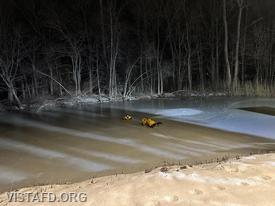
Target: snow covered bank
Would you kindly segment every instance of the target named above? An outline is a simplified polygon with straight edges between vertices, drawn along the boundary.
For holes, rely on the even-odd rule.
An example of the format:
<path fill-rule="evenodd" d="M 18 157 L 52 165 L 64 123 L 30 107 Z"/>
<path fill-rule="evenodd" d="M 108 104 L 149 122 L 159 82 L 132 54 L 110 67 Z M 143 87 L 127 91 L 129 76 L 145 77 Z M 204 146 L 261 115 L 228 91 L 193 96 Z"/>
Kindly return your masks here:
<path fill-rule="evenodd" d="M 268 206 L 275 205 L 275 201 L 274 197 L 275 191 L 275 154 L 265 154 L 239 158 L 225 162 L 221 162 L 195 166 L 188 165 L 170 166 L 158 168 L 151 171 L 147 170 L 143 172 L 132 174 L 110 176 L 88 180 L 77 184 L 57 185 L 42 186 L 22 189 L 16 192 L 21 193 L 50 193 L 60 197 L 60 195 L 65 193 L 86 194 L 87 198 L 86 202 L 75 202 L 69 203 L 53 202 L 49 203 L 45 202 L 34 203 L 26 202 L 8 202 L 8 197 L 6 193 L 0 195 L 0 205 L 11 206 L 23 205 L 26 206 L 38 206 L 87 205 L 101 206 L 106 205 L 113 206 L 156 205 L 160 206 L 181 205 L 200 206 L 198 205 L 225 206 L 255 205 Z"/>
<path fill-rule="evenodd" d="M 50 99 L 40 100 L 38 102 L 25 105 L 25 109 L 27 110 L 36 111 L 40 111 L 49 109 L 53 109 L 57 107 L 64 106 L 76 106 L 80 104 L 93 104 L 106 102 L 110 102 L 112 100 L 106 96 L 104 96 L 94 95 L 86 96 L 82 95 L 84 96 L 68 97 L 54 99 Z"/>
<path fill-rule="evenodd" d="M 50 99 L 40 100 L 40 102 L 34 103 L 28 105 L 25 105 L 25 109 L 35 111 L 42 111 L 40 110 L 55 108 L 61 106 L 76 106 L 82 104 L 94 104 L 112 102 L 117 102 L 132 101 L 148 99 L 168 98 L 172 98 L 176 96 L 171 93 L 167 94 L 165 94 L 161 96 L 155 95 L 146 95 L 132 96 L 125 98 L 121 96 L 114 98 L 110 98 L 109 96 L 105 95 L 84 95 L 71 97 L 67 97 L 54 99 Z"/>
<path fill-rule="evenodd" d="M 183 90 L 169 93 L 164 93 L 160 95 L 154 94 L 137 94 L 132 96 L 122 97 L 121 95 L 111 99 L 108 95 L 89 95 L 71 96 L 55 98 L 49 96 L 45 97 L 41 96 L 36 99 L 32 100 L 32 103 L 28 103 L 23 105 L 23 109 L 27 110 L 38 111 L 45 109 L 49 109 L 54 108 L 58 106 L 75 106 L 79 104 L 91 104 L 111 102 L 120 102 L 129 101 L 146 100 L 169 99 L 187 97 L 215 97 L 226 96 L 226 94 L 221 92 L 197 92 L 195 91 L 191 92 Z"/>

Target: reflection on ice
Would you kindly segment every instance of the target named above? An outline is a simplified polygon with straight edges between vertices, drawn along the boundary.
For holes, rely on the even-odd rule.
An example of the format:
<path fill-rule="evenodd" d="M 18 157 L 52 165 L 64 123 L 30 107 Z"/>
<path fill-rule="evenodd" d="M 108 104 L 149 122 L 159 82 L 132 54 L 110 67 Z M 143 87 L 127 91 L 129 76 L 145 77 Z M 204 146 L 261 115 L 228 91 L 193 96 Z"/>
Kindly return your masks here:
<path fill-rule="evenodd" d="M 140 160 L 135 159 L 125 156 L 117 155 L 112 153 L 102 152 L 95 151 L 91 150 L 87 150 L 73 147 L 65 147 L 72 151 L 82 154 L 99 158 L 103 158 L 104 159 L 109 160 L 120 163 L 129 164 L 134 164 L 139 163 L 142 161 Z"/>
<path fill-rule="evenodd" d="M 202 111 L 195 109 L 183 108 L 179 108 L 177 109 L 164 109 L 156 112 L 157 115 L 168 116 L 168 117 L 183 116 L 190 116 L 197 115 L 202 113 Z"/>
<path fill-rule="evenodd" d="M 15 182 L 19 182 L 29 177 L 28 176 L 28 175 L 23 172 L 17 171 L 15 171 L 10 168 L 4 167 L 5 166 L 0 166 L 0 185 L 3 184 L 11 184 Z"/>
<path fill-rule="evenodd" d="M 0 138 L 0 147 L 13 149 L 14 150 L 21 151 L 43 158 L 55 159 L 59 159 L 64 162 L 70 165 L 78 166 L 81 170 L 82 169 L 89 171 L 94 171 L 94 172 L 106 170 L 111 168 L 110 166 L 92 161 L 83 159 L 69 155 L 64 153 L 51 150 L 42 148 L 36 146 L 30 145 L 17 141 Z"/>
<path fill-rule="evenodd" d="M 140 144 L 140 150 L 145 151 L 143 152 L 149 153 L 160 156 L 169 158 L 169 159 L 173 158 L 172 159 L 180 160 L 181 159 L 185 159 L 181 156 L 183 155 L 180 155 L 173 153 L 160 149 L 144 145 Z"/>
<path fill-rule="evenodd" d="M 181 150 L 182 151 L 189 151 L 194 153 L 194 152 L 198 154 L 212 154 L 214 153 L 213 150 L 209 149 L 208 150 L 200 148 L 196 148 L 184 145 L 172 143 L 167 143 L 167 145 L 168 145 L 172 148 L 177 148 Z"/>
<path fill-rule="evenodd" d="M 88 132 L 84 132 L 72 129 L 61 127 L 51 125 L 44 123 L 39 122 L 25 119 L 18 117 L 15 118 L 5 119 L 0 119 L 0 122 L 3 122 L 15 124 L 27 127 L 31 127 L 41 129 L 52 132 L 60 133 L 72 136 L 99 141 L 102 141 L 114 143 L 125 145 L 131 145 L 135 142 L 129 139 L 125 139 L 109 137 L 95 134 L 92 134 Z"/>
<path fill-rule="evenodd" d="M 16 124 L 27 127 L 31 127 L 41 129 L 52 132 L 65 134 L 68 135 L 82 138 L 105 142 L 118 144 L 123 145 L 137 149 L 144 152 L 159 156 L 163 156 L 169 158 L 176 159 L 180 159 L 182 158 L 178 155 L 153 147 L 140 143 L 132 139 L 117 138 L 113 137 L 100 135 L 92 133 L 79 131 L 77 130 L 67 128 L 59 127 L 35 121 L 25 119 L 18 117 L 14 118 L 12 118 L 0 119 L 0 122 L 4 122 L 9 123 Z"/>
<path fill-rule="evenodd" d="M 33 146 L 27 144 L 12 140 L 1 138 L 0 139 L 0 147 L 5 148 L 11 148 L 18 151 L 23 151 L 34 155 L 39 157 L 51 159 L 56 158 L 64 158 L 65 156 L 65 154 L 64 154 L 50 150 Z"/>
<path fill-rule="evenodd" d="M 128 109 L 132 111 L 136 111 L 149 113 L 153 115 L 160 115 L 164 117 L 178 121 L 187 122 L 204 126 L 235 132 L 258 136 L 275 139 L 275 116 L 273 116 L 238 110 L 239 108 L 250 107 L 275 107 L 275 99 L 270 98 L 266 99 L 257 98 L 227 97 L 214 97 L 212 98 L 192 98 L 183 100 L 177 99 L 165 99 L 146 101 L 117 104 L 112 105 L 113 108 L 121 108 Z"/>

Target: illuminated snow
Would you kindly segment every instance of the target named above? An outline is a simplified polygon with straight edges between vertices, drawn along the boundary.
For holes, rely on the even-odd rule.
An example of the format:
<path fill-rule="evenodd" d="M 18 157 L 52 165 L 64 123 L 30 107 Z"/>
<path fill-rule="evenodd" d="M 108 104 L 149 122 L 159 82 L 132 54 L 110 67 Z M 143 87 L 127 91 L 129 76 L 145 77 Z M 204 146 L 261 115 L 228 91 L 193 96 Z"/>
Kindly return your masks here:
<path fill-rule="evenodd" d="M 256 176 L 245 178 L 230 178 L 216 177 L 204 176 L 194 172 L 190 174 L 186 174 L 181 172 L 175 172 L 167 173 L 159 172 L 159 175 L 164 178 L 168 180 L 176 179 L 177 180 L 185 180 L 203 183 L 213 184 L 238 185 L 236 186 L 247 185 L 260 185 L 264 183 L 264 180 L 260 177 Z"/>

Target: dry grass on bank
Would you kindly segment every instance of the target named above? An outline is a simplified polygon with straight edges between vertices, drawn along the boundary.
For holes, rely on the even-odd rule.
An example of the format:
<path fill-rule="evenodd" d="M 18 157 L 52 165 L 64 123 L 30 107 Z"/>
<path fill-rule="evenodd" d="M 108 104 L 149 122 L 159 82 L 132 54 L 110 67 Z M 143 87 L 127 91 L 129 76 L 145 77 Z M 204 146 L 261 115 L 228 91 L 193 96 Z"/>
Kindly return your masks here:
<path fill-rule="evenodd" d="M 275 95 L 275 85 L 271 85 L 266 83 L 254 82 L 247 82 L 243 84 L 238 84 L 238 85 L 233 87 L 231 91 L 228 93 L 232 96 L 240 96 L 259 97 L 274 97 Z"/>

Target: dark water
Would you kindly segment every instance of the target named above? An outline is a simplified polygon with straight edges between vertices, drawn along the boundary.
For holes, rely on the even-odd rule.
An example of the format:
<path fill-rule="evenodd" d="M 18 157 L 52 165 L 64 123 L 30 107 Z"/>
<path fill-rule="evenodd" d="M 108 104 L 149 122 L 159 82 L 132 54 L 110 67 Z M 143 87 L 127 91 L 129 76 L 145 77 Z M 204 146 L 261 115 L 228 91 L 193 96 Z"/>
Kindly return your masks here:
<path fill-rule="evenodd" d="M 246 108 L 240 108 L 241 110 L 253 112 L 263 114 L 275 116 L 275 108 L 269 107 L 250 107 Z"/>
<path fill-rule="evenodd" d="M 166 100 L 140 101 L 128 103 L 105 104 L 58 108 L 34 113 L 0 114 L 0 191 L 6 191 L 19 187 L 40 184 L 62 183 L 83 180 L 94 176 L 126 172 L 131 172 L 159 165 L 165 162 L 173 163 L 184 162 L 199 162 L 206 159 L 210 160 L 227 155 L 248 154 L 252 152 L 261 152 L 274 150 L 274 140 L 256 137 L 244 134 L 233 133 L 168 119 L 187 120 L 202 123 L 206 122 L 210 124 L 210 120 L 217 123 L 225 110 L 231 103 L 225 99 L 221 102 L 212 99 L 204 100 L 193 99 L 195 100 Z M 153 129 L 141 126 L 140 119 L 146 116 L 161 120 L 163 124 Z M 129 113 L 135 118 L 131 121 L 122 121 L 122 115 Z M 213 107 L 215 101 L 217 105 Z"/>

